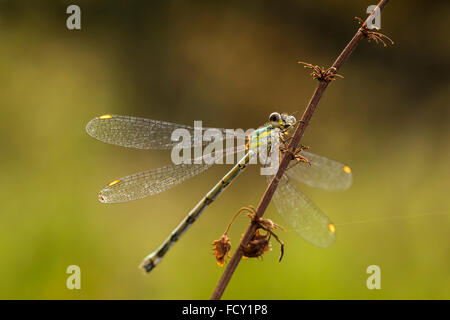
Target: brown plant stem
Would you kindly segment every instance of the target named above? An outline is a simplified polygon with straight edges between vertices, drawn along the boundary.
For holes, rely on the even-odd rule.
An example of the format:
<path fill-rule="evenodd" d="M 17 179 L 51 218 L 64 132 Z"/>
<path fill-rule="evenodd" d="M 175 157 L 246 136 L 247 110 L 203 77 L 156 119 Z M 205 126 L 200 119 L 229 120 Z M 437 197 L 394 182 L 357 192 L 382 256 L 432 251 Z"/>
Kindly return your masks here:
<path fill-rule="evenodd" d="M 255 218 L 262 218 L 274 194 L 280 180 L 287 168 L 289 163 L 293 157 L 293 153 L 298 145 L 313 114 L 320 100 L 330 81 L 319 81 L 317 86 L 306 108 L 291 140 L 288 146 L 288 150 L 283 157 L 280 163 L 278 170 L 276 174 L 268 186 L 256 209 Z M 365 37 L 364 30 L 365 25 L 372 20 L 375 10 L 368 17 L 335 61 L 330 69 L 332 73 L 336 73 L 353 52 L 357 46 L 359 41 Z M 243 255 L 242 250 L 237 249 L 221 277 L 211 297 L 211 301 L 220 299 L 238 265 Z M 253 221 L 248 228 L 241 241 L 240 248 L 245 247 L 255 232 L 258 226 L 257 222 Z M 389 0 L 382 0 L 377 4 L 381 11 Z"/>

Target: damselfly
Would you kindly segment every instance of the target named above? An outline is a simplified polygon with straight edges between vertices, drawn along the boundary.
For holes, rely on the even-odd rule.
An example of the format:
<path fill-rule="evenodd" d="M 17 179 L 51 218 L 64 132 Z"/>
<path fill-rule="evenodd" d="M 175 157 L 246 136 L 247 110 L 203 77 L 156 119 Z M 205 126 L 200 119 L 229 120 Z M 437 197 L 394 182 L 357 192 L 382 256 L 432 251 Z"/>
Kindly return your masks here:
<path fill-rule="evenodd" d="M 335 241 L 335 226 L 321 210 L 295 185 L 291 183 L 291 178 L 308 186 L 331 190 L 347 189 L 352 183 L 352 175 L 348 166 L 315 154 L 301 150 L 296 158 L 292 159 L 293 164 L 280 181 L 273 198 L 276 208 L 285 221 L 304 239 L 319 247 L 328 247 Z M 199 216 L 217 197 L 247 166 L 257 153 L 255 149 L 265 146 L 275 146 L 274 136 L 284 142 L 288 141 L 294 128 L 298 123 L 293 116 L 273 112 L 269 118 L 269 122 L 255 130 L 249 135 L 247 143 L 243 146 L 238 146 L 224 149 L 226 155 L 242 152 L 243 156 L 238 159 L 237 163 L 197 204 L 158 249 L 144 259 L 142 266 L 148 272 L 155 267 L 170 248 L 195 221 Z M 87 125 L 86 130 L 92 137 L 107 143 L 138 149 L 170 149 L 176 147 L 177 141 L 172 141 L 172 133 L 177 129 L 187 130 L 191 135 L 193 145 L 206 143 L 197 139 L 194 127 L 167 122 L 133 117 L 113 115 L 105 115 L 93 119 Z M 100 191 L 99 200 L 104 203 L 113 203 L 129 201 L 160 193 L 208 169 L 213 164 L 195 161 L 192 163 L 173 164 L 163 167 L 127 176 L 113 181 Z M 226 136 L 226 129 L 214 129 Z M 270 181 L 272 176 L 268 175 L 266 180 Z M 211 155 L 205 154 L 200 160 Z M 201 128 L 204 131 L 211 128 Z M 272 148 L 271 152 L 278 152 Z"/>

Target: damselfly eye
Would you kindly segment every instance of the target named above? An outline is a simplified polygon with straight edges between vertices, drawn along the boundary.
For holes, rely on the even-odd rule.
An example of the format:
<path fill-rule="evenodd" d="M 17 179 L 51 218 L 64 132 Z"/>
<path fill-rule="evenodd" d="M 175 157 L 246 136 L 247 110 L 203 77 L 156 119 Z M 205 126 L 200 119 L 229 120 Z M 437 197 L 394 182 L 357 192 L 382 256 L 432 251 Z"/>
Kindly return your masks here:
<path fill-rule="evenodd" d="M 293 125 L 294 124 L 296 123 L 296 118 L 293 116 L 289 116 L 288 120 L 289 124 Z"/>
<path fill-rule="evenodd" d="M 269 121 L 274 122 L 279 122 L 281 117 L 279 113 L 275 112 L 273 113 L 269 116 Z"/>

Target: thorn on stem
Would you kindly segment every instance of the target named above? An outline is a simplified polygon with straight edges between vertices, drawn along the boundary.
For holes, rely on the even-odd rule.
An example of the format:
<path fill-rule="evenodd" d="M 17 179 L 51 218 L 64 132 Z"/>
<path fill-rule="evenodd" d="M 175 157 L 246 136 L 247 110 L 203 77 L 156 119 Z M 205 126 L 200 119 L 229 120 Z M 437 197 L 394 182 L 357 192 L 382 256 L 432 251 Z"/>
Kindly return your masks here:
<path fill-rule="evenodd" d="M 335 77 L 345 78 L 341 75 L 337 74 L 337 71 L 335 67 L 331 67 L 326 70 L 323 68 L 317 65 L 313 65 L 309 63 L 299 61 L 298 63 L 304 65 L 304 68 L 308 68 L 313 70 L 311 74 L 313 78 L 319 81 L 328 83 L 336 79 Z"/>
<path fill-rule="evenodd" d="M 355 17 L 355 18 L 360 26 L 360 30 L 364 36 L 364 37 L 368 39 L 368 42 L 374 41 L 377 44 L 382 43 L 383 47 L 387 47 L 387 45 L 386 41 L 389 41 L 392 46 L 395 43 L 392 39 L 385 35 L 379 32 L 369 30 L 365 23 L 361 18 L 357 17 Z"/>

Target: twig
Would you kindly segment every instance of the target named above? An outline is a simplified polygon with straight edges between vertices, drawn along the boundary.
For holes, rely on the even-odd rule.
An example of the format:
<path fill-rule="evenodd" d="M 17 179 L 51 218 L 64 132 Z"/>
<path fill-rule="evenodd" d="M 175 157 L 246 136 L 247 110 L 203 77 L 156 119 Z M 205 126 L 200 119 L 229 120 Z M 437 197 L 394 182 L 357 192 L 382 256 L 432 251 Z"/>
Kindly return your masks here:
<path fill-rule="evenodd" d="M 268 186 L 258 206 L 255 215 L 255 219 L 262 218 L 274 194 L 280 180 L 293 156 L 296 147 L 299 143 L 312 116 L 323 94 L 330 81 L 319 81 L 316 89 L 306 108 L 291 140 L 288 146 L 288 150 L 283 157 L 280 163 L 278 170 L 276 174 Z M 329 71 L 336 73 L 355 49 L 359 41 L 365 37 L 364 30 L 364 26 L 373 19 L 376 12 L 375 9 L 368 17 L 364 23 L 359 29 L 335 61 Z M 243 255 L 242 250 L 236 250 L 226 269 L 222 275 L 211 297 L 211 301 L 220 299 Z M 246 246 L 258 227 L 258 222 L 252 221 L 241 241 L 241 248 Z M 378 9 L 382 10 L 389 0 L 381 0 L 378 4 Z"/>

